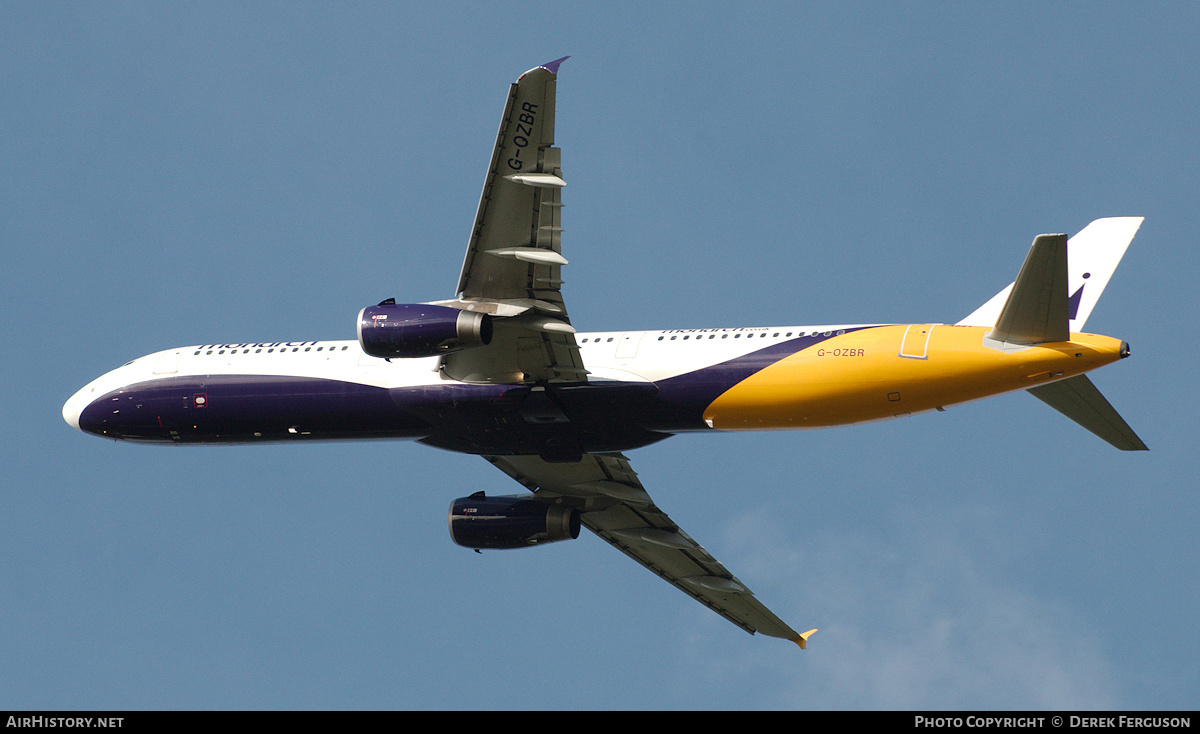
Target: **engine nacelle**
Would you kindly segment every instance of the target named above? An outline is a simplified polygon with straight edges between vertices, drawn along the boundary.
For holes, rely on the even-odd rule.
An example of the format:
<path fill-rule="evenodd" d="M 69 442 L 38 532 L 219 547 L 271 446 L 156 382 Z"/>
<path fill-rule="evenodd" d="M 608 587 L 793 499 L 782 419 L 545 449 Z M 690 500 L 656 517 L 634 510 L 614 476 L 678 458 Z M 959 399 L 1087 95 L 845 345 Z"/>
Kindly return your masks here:
<path fill-rule="evenodd" d="M 485 314 L 442 306 L 423 304 L 397 304 L 385 301 L 379 305 L 363 308 L 358 315 L 358 340 L 364 352 L 372 356 L 387 358 L 411 358 L 435 356 L 491 343 L 493 329 L 491 317 Z"/>
<path fill-rule="evenodd" d="M 578 537 L 581 525 L 579 512 L 574 508 L 538 501 L 525 496 L 498 496 L 488 497 L 479 492 L 465 498 L 456 499 L 451 505 L 449 513 L 450 534 L 455 543 L 473 549 L 498 549 L 519 548 Z"/>

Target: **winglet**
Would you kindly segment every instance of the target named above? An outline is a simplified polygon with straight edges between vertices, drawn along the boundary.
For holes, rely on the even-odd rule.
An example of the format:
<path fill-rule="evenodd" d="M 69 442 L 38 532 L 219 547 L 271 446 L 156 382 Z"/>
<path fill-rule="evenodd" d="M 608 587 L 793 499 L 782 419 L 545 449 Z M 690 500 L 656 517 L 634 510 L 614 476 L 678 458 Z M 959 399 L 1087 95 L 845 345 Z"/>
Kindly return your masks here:
<path fill-rule="evenodd" d="M 793 641 L 797 643 L 801 649 L 806 649 L 807 639 L 814 633 L 819 631 L 815 628 L 800 634 Z"/>
<path fill-rule="evenodd" d="M 523 73 L 518 79 L 519 81 L 526 76 L 540 69 L 545 70 L 551 74 L 556 76 L 561 63 L 571 57 L 565 56 L 556 60 L 542 64 Z"/>
<path fill-rule="evenodd" d="M 553 74 L 557 74 L 559 67 L 563 61 L 567 60 L 571 56 L 565 56 L 556 60 L 543 64 L 538 68 L 543 68 Z"/>

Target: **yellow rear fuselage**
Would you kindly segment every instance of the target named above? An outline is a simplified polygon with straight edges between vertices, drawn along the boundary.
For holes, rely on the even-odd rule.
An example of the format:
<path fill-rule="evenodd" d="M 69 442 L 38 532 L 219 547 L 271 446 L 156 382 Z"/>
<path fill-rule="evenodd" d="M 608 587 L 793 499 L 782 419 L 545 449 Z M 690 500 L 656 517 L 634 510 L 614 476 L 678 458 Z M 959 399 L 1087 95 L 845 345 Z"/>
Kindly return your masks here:
<path fill-rule="evenodd" d="M 1016 349 L 989 345 L 986 327 L 922 324 L 881 326 L 852 331 L 829 339 L 784 358 L 736 384 L 713 401 L 703 413 L 708 425 L 718 430 L 759 430 L 821 427 L 893 418 L 1039 385 L 1077 375 L 1120 359 L 1125 348 L 1120 340 L 1092 334 L 1072 333 L 1069 340 Z"/>

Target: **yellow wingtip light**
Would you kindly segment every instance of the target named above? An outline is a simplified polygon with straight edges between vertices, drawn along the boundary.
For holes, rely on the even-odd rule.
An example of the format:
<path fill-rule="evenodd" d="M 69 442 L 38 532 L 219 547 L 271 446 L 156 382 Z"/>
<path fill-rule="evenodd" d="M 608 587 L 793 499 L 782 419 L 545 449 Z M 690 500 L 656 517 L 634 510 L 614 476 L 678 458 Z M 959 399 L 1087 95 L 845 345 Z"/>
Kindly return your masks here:
<path fill-rule="evenodd" d="M 801 649 L 806 649 L 807 640 L 812 634 L 819 631 L 815 628 L 800 634 L 794 641 L 798 644 Z"/>

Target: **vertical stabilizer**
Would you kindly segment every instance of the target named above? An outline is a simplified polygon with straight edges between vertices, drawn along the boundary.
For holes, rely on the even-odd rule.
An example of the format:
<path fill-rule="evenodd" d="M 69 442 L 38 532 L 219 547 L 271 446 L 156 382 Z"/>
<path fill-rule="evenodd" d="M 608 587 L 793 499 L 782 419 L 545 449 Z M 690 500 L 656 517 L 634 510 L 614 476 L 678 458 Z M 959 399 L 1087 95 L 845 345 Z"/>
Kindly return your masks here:
<path fill-rule="evenodd" d="M 1068 240 L 1068 331 L 1081 333 L 1090 314 L 1133 238 L 1144 220 L 1142 217 L 1115 217 L 1096 220 Z M 996 324 L 1013 288 L 1014 284 L 1007 287 L 970 315 L 961 321 L 960 325 L 991 327 Z"/>

